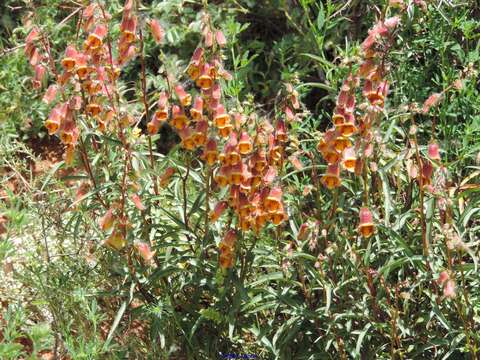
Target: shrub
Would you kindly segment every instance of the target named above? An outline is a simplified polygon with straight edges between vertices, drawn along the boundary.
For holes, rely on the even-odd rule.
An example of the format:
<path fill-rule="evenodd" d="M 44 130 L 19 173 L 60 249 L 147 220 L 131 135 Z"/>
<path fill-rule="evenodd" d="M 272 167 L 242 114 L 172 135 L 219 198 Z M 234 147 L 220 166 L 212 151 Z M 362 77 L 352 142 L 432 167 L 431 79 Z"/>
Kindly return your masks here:
<path fill-rule="evenodd" d="M 21 271 L 16 269 L 16 278 L 32 290 L 32 316 L 37 324 L 31 331 L 35 355 L 50 347 L 54 355 L 81 358 L 199 358 L 228 357 L 230 353 L 261 358 L 405 358 L 478 356 L 477 259 L 478 205 L 476 120 L 478 75 L 472 63 L 479 60 L 471 17 L 475 9 L 418 1 L 358 2 L 344 4 L 301 2 L 290 12 L 274 3 L 261 6 L 251 2 L 186 4 L 172 0 L 145 7 L 136 1 L 129 0 L 123 5 L 92 2 L 76 9 L 75 24 L 59 41 L 46 25 L 32 22 L 23 51 L 30 64 L 50 139 L 58 138 L 64 158 L 42 177 L 26 176 L 30 170 L 5 149 L 4 167 L 18 179 L 25 192 L 9 192 L 7 206 L 35 225 L 28 229 L 10 213 L 7 233 L 32 239 Z M 271 22 L 265 30 L 280 32 L 269 42 L 261 36 L 256 19 L 247 25 L 258 9 L 262 20 Z M 14 344 L 20 333 L 2 339 L 12 359 L 27 351 Z M 7 329 L 19 329 L 22 323 L 7 315 Z M 366 18 L 349 26 L 346 17 L 358 19 L 364 13 Z M 264 57 L 250 54 L 259 49 L 271 51 Z M 1 248 L 11 257 L 10 240 Z M 37 250 L 43 259 L 28 259 Z M 26 150 L 24 158 L 39 161 Z M 185 15 L 174 21 L 171 13 Z"/>

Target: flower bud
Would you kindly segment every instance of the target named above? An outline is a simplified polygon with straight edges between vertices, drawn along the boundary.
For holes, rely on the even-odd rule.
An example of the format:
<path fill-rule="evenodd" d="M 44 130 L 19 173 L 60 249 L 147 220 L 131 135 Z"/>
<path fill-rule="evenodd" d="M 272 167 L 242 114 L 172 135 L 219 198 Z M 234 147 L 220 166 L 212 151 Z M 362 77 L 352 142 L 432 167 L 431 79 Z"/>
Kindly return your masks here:
<path fill-rule="evenodd" d="M 428 145 L 428 155 L 432 160 L 436 160 L 440 161 L 441 159 L 440 153 L 439 150 L 439 146 L 437 143 L 433 142 Z"/>

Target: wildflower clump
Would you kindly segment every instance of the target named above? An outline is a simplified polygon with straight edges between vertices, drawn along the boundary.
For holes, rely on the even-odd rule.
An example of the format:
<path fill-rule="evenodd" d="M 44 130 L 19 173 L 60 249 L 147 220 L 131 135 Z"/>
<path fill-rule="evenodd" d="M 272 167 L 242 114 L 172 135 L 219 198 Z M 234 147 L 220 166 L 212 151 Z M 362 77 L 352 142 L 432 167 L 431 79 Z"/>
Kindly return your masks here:
<path fill-rule="evenodd" d="M 366 162 L 373 155 L 375 139 L 374 133 L 378 127 L 384 110 L 386 98 L 389 90 L 389 84 L 386 78 L 389 69 L 386 61 L 387 55 L 394 40 L 395 31 L 400 21 L 399 17 L 395 16 L 377 22 L 369 31 L 368 35 L 361 45 L 361 52 L 360 61 L 356 69 L 351 71 L 348 77 L 344 81 L 337 97 L 335 109 L 331 119 L 333 126 L 324 133 L 317 145 L 317 149 L 327 163 L 327 169 L 321 180 L 325 187 L 332 190 L 341 186 L 342 182 L 341 173 L 342 169 L 357 175 L 365 174 L 367 170 Z M 364 206 L 360 211 L 360 224 L 358 228 L 361 235 L 366 238 L 370 237 L 373 233 L 375 228 L 372 215 L 367 205 L 367 201 L 364 201 Z M 356 99 L 360 99 L 358 105 Z"/>
<path fill-rule="evenodd" d="M 251 231 L 258 232 L 269 222 L 279 225 L 287 218 L 282 198 L 282 190 L 278 183 L 278 173 L 283 165 L 285 145 L 288 139 L 286 122 L 282 118 L 272 123 L 266 119 L 253 121 L 248 121 L 251 117 L 240 111 L 229 112 L 223 90 L 226 82 L 232 79 L 232 75 L 225 70 L 222 60 L 222 48 L 226 46 L 226 38 L 220 30 L 213 29 L 207 14 L 203 16 L 203 41 L 194 52 L 186 70 L 189 80 L 172 85 L 174 93 L 171 105 L 168 101 L 169 96 L 162 91 L 155 111 L 148 125 L 148 131 L 152 134 L 157 132 L 161 123 L 167 121 L 177 132 L 181 140 L 180 147 L 200 155 L 213 179 L 208 191 L 216 192 L 224 188 L 226 196 L 215 205 L 209 216 L 211 222 L 216 222 L 227 208 L 233 210 L 236 228 L 244 232 Z M 231 259 L 232 247 L 220 245 L 220 265 L 225 268 L 231 267 L 233 263 Z M 289 113 L 293 117 L 293 112 L 288 108 Z"/>

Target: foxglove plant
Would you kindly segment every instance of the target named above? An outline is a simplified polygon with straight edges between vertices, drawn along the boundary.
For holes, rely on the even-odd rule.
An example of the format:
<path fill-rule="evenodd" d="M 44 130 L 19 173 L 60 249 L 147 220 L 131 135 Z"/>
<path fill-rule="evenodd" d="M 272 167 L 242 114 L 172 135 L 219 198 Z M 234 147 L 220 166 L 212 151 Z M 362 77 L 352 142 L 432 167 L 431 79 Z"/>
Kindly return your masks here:
<path fill-rule="evenodd" d="M 152 112 L 147 94 L 143 48 L 144 41 L 142 29 L 146 25 L 157 45 L 162 42 L 164 32 L 158 20 L 140 21 L 133 0 L 127 0 L 123 9 L 119 38 L 113 41 L 110 16 L 100 4 L 92 3 L 84 9 L 80 24 L 84 34 L 82 45 L 68 44 L 57 66 L 48 49 L 48 42 L 35 27 L 27 38 L 26 52 L 35 68 L 34 87 L 39 88 L 47 70 L 46 61 L 51 63 L 50 73 L 57 81 L 46 90 L 44 98 L 47 103 L 55 103 L 45 123 L 49 135 L 57 135 L 65 147 L 65 161 L 68 166 L 74 166 L 77 153 L 90 180 L 90 186 L 103 210 L 99 223 L 100 227 L 107 235 L 105 245 L 118 251 L 128 245 L 132 226 L 126 204 L 130 201 L 141 214 L 148 210 L 141 197 L 139 183 L 132 166 L 132 155 L 140 136 L 140 130 L 137 126 L 141 119 L 127 107 L 119 88 L 119 78 L 124 67 L 137 56 L 141 59 L 141 94 L 138 102 L 143 105 L 149 144 L 150 164 L 153 174 L 156 166 L 152 149 L 152 136 L 156 135 L 163 124 L 167 122 L 180 138 L 180 146 L 190 157 L 203 162 L 206 170 L 205 182 L 206 200 L 206 230 L 209 223 L 217 221 L 228 210 L 230 228 L 226 232 L 228 246 L 219 245 L 221 268 L 233 267 L 235 237 L 232 232 L 252 232 L 257 234 L 269 223 L 280 226 L 286 218 L 282 187 L 277 176 L 284 165 L 285 145 L 288 140 L 288 123 L 295 120 L 294 110 L 299 108 L 298 95 L 291 86 L 287 87 L 288 96 L 283 105 L 285 119 L 247 121 L 248 116 L 240 111 L 229 111 L 223 89 L 232 76 L 224 67 L 222 53 L 227 41 L 222 31 L 213 27 L 211 17 L 205 12 L 202 17 L 202 42 L 194 51 L 186 70 L 189 79 L 175 78 L 169 73 L 166 77 L 168 87 L 159 91 L 156 105 Z M 102 189 L 98 175 L 89 157 L 90 149 L 101 158 L 107 150 L 107 143 L 99 144 L 89 133 L 95 133 L 118 139 L 122 147 L 122 174 L 118 176 L 120 192 L 116 199 Z M 152 181 L 155 195 L 167 185 L 176 171 L 169 166 L 158 180 L 154 174 Z M 154 256 L 149 244 L 136 242 L 134 247 L 147 264 Z M 44 45 L 45 55 L 36 46 L 40 39 Z M 217 203 L 210 211 L 210 200 L 217 198 Z"/>

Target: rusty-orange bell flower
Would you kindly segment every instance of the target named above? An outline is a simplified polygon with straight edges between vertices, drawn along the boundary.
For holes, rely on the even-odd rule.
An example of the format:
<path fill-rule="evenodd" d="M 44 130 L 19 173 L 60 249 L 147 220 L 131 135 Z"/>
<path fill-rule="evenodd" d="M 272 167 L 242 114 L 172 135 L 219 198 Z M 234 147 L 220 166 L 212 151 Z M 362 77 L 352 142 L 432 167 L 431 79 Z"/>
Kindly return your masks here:
<path fill-rule="evenodd" d="M 226 112 L 224 106 L 220 103 L 215 110 L 214 117 L 214 123 L 216 127 L 220 128 L 224 127 L 228 124 L 230 123 L 230 117 Z"/>
<path fill-rule="evenodd" d="M 343 155 L 342 164 L 345 169 L 350 172 L 355 172 L 355 170 L 357 158 L 355 150 L 353 147 L 348 147 L 350 148 L 345 149 L 343 153 Z"/>
<path fill-rule="evenodd" d="M 252 151 L 253 147 L 252 142 L 250 137 L 246 131 L 243 131 L 240 136 L 240 139 L 238 145 L 239 150 L 240 154 L 245 155 L 249 154 Z"/>
<path fill-rule="evenodd" d="M 335 188 L 340 186 L 341 182 L 340 177 L 340 168 L 338 163 L 333 163 L 335 164 L 330 164 L 327 166 L 327 170 L 326 172 L 321 179 L 321 181 L 327 188 L 331 190 Z"/>
<path fill-rule="evenodd" d="M 215 139 L 211 138 L 207 141 L 203 154 L 203 157 L 207 164 L 211 166 L 215 163 L 218 157 L 217 143 L 216 143 Z"/>
<path fill-rule="evenodd" d="M 202 119 L 203 115 L 203 101 L 202 97 L 198 96 L 195 98 L 194 105 L 190 110 L 190 114 L 193 120 L 195 121 L 199 121 Z"/>
<path fill-rule="evenodd" d="M 77 51 L 74 46 L 70 45 L 66 47 L 65 53 L 65 57 L 62 59 L 61 63 L 63 68 L 68 72 L 70 72 L 74 70 L 76 63 Z"/>
<path fill-rule="evenodd" d="M 287 217 L 286 213 L 285 213 L 283 204 L 281 203 L 280 202 L 280 207 L 274 212 L 270 214 L 270 218 L 273 224 L 276 225 L 280 225 Z"/>
<path fill-rule="evenodd" d="M 277 186 L 272 188 L 266 197 L 264 201 L 264 206 L 265 210 L 269 213 L 273 213 L 277 211 L 281 208 L 282 204 L 281 202 L 283 193 L 281 188 Z"/>
<path fill-rule="evenodd" d="M 233 129 L 233 128 L 232 124 L 229 123 L 221 127 L 218 127 L 218 132 L 221 137 L 225 139 L 226 138 L 232 133 Z"/>
<path fill-rule="evenodd" d="M 53 108 L 48 118 L 45 122 L 45 124 L 44 124 L 48 131 L 49 135 L 52 135 L 56 133 L 59 129 L 65 116 L 65 114 L 62 110 L 62 105 L 57 105 L 57 106 Z M 66 111 L 65 105 L 63 110 Z"/>
<path fill-rule="evenodd" d="M 216 174 L 214 178 L 216 182 L 220 187 L 224 187 L 228 185 L 229 184 L 229 180 L 228 178 L 230 171 L 230 167 L 228 166 L 223 166 L 218 169 Z"/>
<path fill-rule="evenodd" d="M 171 119 L 172 126 L 179 130 L 180 130 L 187 126 L 188 124 L 188 120 L 182 109 L 177 105 L 172 106 L 172 121 Z"/>
<path fill-rule="evenodd" d="M 187 126 L 185 126 L 185 127 L 178 131 L 178 133 L 181 139 L 181 146 L 187 150 L 194 150 L 196 145 L 193 136 L 193 132 L 191 128 Z"/>
<path fill-rule="evenodd" d="M 192 98 L 191 95 L 186 92 L 182 85 L 176 85 L 175 87 L 175 91 L 178 98 L 183 107 L 185 107 L 190 106 Z"/>
<path fill-rule="evenodd" d="M 230 135 L 229 140 L 225 143 L 224 150 L 225 158 L 224 160 L 226 164 L 231 165 L 235 165 L 242 160 L 238 150 L 237 141 L 237 137 L 236 135 L 233 131 Z"/>
<path fill-rule="evenodd" d="M 214 209 L 210 212 L 209 217 L 210 221 L 213 222 L 217 221 L 218 219 L 228 207 L 228 203 L 225 201 L 220 201 L 215 205 Z"/>
<path fill-rule="evenodd" d="M 358 230 L 360 233 L 364 238 L 368 238 L 374 233 L 375 227 L 373 220 L 373 216 L 371 212 L 368 207 L 362 207 L 360 210 L 359 215 L 359 219 L 360 219 L 359 223 Z"/>
<path fill-rule="evenodd" d="M 228 178 L 230 184 L 235 185 L 240 185 L 244 179 L 243 178 L 243 163 L 240 161 L 234 165 L 231 166 Z"/>
<path fill-rule="evenodd" d="M 211 65 L 207 64 L 203 64 L 202 69 L 199 76 L 196 80 L 196 85 L 199 87 L 203 90 L 207 90 L 211 88 L 213 84 L 213 80 L 210 74 L 210 71 Z"/>

